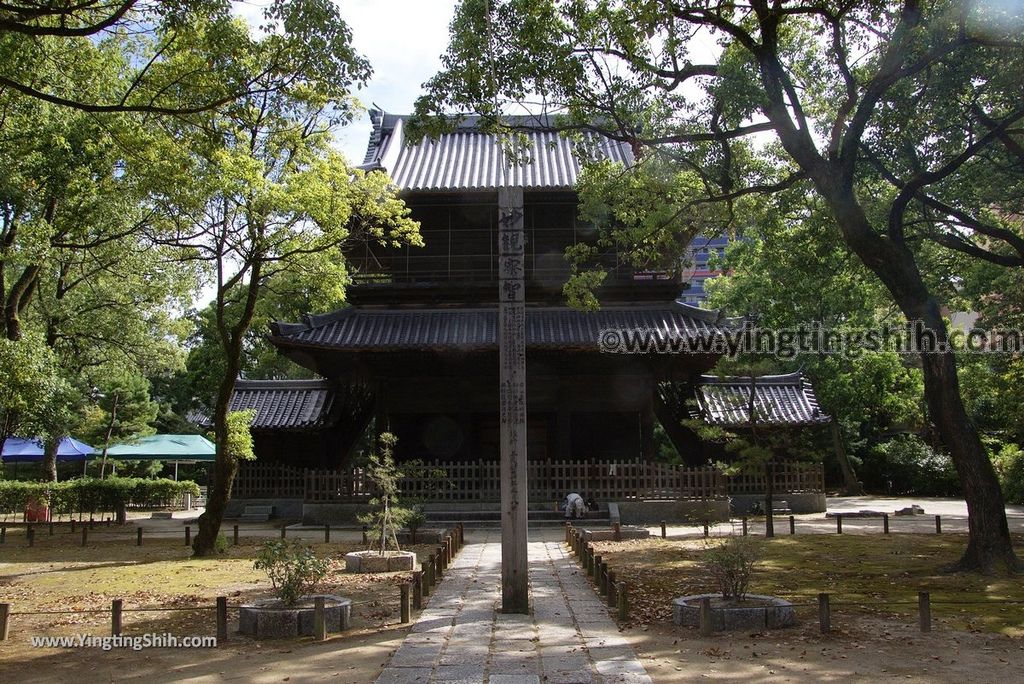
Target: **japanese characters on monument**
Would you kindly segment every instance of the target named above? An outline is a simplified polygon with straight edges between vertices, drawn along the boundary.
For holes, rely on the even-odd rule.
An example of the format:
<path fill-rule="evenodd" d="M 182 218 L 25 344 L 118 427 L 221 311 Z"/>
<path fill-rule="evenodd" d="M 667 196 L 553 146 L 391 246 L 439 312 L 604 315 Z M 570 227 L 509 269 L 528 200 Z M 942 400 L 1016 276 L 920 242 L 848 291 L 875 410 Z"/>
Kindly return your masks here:
<path fill-rule="evenodd" d="M 498 319 L 500 425 L 502 488 L 502 580 L 503 612 L 528 613 L 528 597 L 526 543 L 527 524 L 526 441 L 526 354 L 523 206 L 522 188 L 507 188 L 499 191 L 498 278 L 499 296 Z"/>

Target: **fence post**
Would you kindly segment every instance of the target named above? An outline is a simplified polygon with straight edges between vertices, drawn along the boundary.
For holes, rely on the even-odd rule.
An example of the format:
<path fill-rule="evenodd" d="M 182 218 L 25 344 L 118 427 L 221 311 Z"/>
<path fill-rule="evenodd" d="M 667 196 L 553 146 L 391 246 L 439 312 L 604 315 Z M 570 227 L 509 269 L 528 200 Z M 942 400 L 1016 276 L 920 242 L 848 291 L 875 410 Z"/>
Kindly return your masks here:
<path fill-rule="evenodd" d="M 76 530 L 76 522 L 72 516 L 70 523 L 70 530 L 73 534 Z"/>
<path fill-rule="evenodd" d="M 137 538 L 136 543 L 137 541 L 137 546 L 142 546 L 143 542 L 143 529 L 140 525 L 137 529 L 137 535 L 136 533 Z"/>
<path fill-rule="evenodd" d="M 703 536 L 706 538 L 710 537 L 709 536 L 709 521 L 705 520 L 703 526 Z"/>
<path fill-rule="evenodd" d="M 789 517 L 789 524 L 790 534 L 793 535 L 795 534 L 795 518 L 792 514 Z"/>
<path fill-rule="evenodd" d="M 836 534 L 842 534 L 842 514 L 836 514 Z"/>
<path fill-rule="evenodd" d="M 935 528 L 936 534 L 942 534 L 941 523 L 941 515 L 935 515 Z"/>
<path fill-rule="evenodd" d="M 2 544 L 6 543 L 7 528 L 4 526 L 0 528 L 0 544 Z"/>
<path fill-rule="evenodd" d="M 111 606 L 111 632 L 112 636 L 117 636 L 121 635 L 122 629 L 122 615 L 123 603 L 122 599 L 113 599 Z"/>
<path fill-rule="evenodd" d="M 601 590 L 603 569 L 603 558 L 599 555 L 594 555 L 594 574 L 595 584 L 600 594 L 605 593 Z"/>
<path fill-rule="evenodd" d="M 324 544 L 330 543 L 330 525 L 325 523 L 324 528 Z"/>
<path fill-rule="evenodd" d="M 10 603 L 0 603 L 0 641 L 6 641 L 9 637 L 9 625 Z"/>
<path fill-rule="evenodd" d="M 85 547 L 87 544 L 87 534 L 88 528 L 83 525 L 81 532 L 82 541 L 81 542 L 82 547 Z"/>
<path fill-rule="evenodd" d="M 609 608 L 613 608 L 617 606 L 616 588 L 616 575 L 614 570 L 609 569 L 607 575 L 607 583 L 608 587 L 607 594 L 607 605 Z"/>
<path fill-rule="evenodd" d="M 434 583 L 434 566 L 435 562 L 433 554 L 431 554 L 427 562 L 422 565 L 425 579 L 424 582 L 424 595 L 429 596 L 431 592 L 431 589 Z"/>
<path fill-rule="evenodd" d="M 830 632 L 830 598 L 828 593 L 818 593 L 819 622 L 820 634 L 826 634 Z"/>
<path fill-rule="evenodd" d="M 919 626 L 921 632 L 931 632 L 930 593 L 925 591 L 918 592 L 919 614 Z"/>
<path fill-rule="evenodd" d="M 191 530 L 190 526 L 185 526 L 184 531 L 185 529 L 185 546 L 191 546 Z"/>
<path fill-rule="evenodd" d="M 227 597 L 221 596 L 216 597 L 216 628 L 218 645 L 228 640 L 228 636 Z"/>
<path fill-rule="evenodd" d="M 233 545 L 236 546 L 239 544 L 239 525 L 235 524 L 233 527 Z"/>
<path fill-rule="evenodd" d="M 410 621 L 410 587 L 409 583 L 404 583 L 400 585 L 400 619 L 402 624 L 408 624 Z"/>
<path fill-rule="evenodd" d="M 700 636 L 704 637 L 711 636 L 713 631 L 710 598 L 706 597 L 700 599 L 699 616 L 699 630 Z"/>
<path fill-rule="evenodd" d="M 26 531 L 26 535 L 29 547 L 34 547 L 35 531 L 34 527 L 32 524 L 28 524 Z"/>
<path fill-rule="evenodd" d="M 54 523 L 51 518 L 48 525 L 49 529 L 48 532 L 50 536 L 54 536 Z"/>
<path fill-rule="evenodd" d="M 622 582 L 618 588 L 617 595 L 618 620 L 623 621 L 628 620 L 628 593 L 626 583 Z"/>
<path fill-rule="evenodd" d="M 889 523 L 889 516 L 887 513 L 883 515 L 883 534 L 890 534 Z"/>
<path fill-rule="evenodd" d="M 412 601 L 414 609 L 419 610 L 422 608 L 423 585 L 423 575 L 422 571 L 413 571 L 413 594 Z"/>
<path fill-rule="evenodd" d="M 667 538 L 666 523 L 666 521 L 662 520 L 661 523 L 661 538 L 663 539 Z"/>
<path fill-rule="evenodd" d="M 746 516 L 745 515 L 742 519 L 742 532 L 743 536 L 747 536 L 748 534 L 748 520 Z"/>
<path fill-rule="evenodd" d="M 363 524 L 362 529 L 362 542 L 364 545 L 368 544 L 368 526 Z"/>
<path fill-rule="evenodd" d="M 326 639 L 326 627 L 325 604 L 325 598 L 322 596 L 316 596 L 314 599 L 314 639 L 317 641 L 322 641 Z"/>
<path fill-rule="evenodd" d="M 287 528 L 283 523 L 280 529 L 280 537 L 282 540 L 286 539 Z"/>
<path fill-rule="evenodd" d="M 567 521 L 565 524 L 565 543 L 571 546 L 571 523 Z"/>
<path fill-rule="evenodd" d="M 613 540 L 617 542 L 617 541 L 621 541 L 621 526 L 619 522 L 615 522 L 613 525 Z"/>

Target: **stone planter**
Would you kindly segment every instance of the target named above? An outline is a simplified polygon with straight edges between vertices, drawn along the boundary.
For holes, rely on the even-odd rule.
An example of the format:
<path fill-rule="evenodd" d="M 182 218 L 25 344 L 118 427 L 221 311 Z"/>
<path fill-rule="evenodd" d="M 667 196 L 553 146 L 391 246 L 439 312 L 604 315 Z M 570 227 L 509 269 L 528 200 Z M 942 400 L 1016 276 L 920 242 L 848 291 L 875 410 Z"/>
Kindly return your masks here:
<path fill-rule="evenodd" d="M 772 629 L 790 626 L 796 623 L 795 610 L 790 602 L 780 598 L 762 595 L 748 594 L 745 602 L 751 605 L 737 604 L 722 604 L 721 594 L 715 593 L 681 597 L 673 600 L 673 621 L 676 625 L 699 627 L 700 603 L 702 598 L 710 598 L 712 602 L 711 616 L 713 630 L 719 631 Z"/>
<path fill-rule="evenodd" d="M 416 553 L 406 551 L 389 551 L 382 557 L 378 551 L 368 550 L 349 553 L 345 554 L 346 572 L 364 573 L 374 573 L 404 571 L 412 571 L 416 566 Z"/>
<path fill-rule="evenodd" d="M 289 638 L 314 635 L 314 599 L 319 596 L 325 598 L 325 619 L 327 632 L 339 632 L 349 629 L 351 622 L 351 600 L 336 595 L 313 595 L 304 597 L 296 606 L 286 606 L 278 599 L 262 599 L 239 607 L 239 631 L 258 639 Z"/>

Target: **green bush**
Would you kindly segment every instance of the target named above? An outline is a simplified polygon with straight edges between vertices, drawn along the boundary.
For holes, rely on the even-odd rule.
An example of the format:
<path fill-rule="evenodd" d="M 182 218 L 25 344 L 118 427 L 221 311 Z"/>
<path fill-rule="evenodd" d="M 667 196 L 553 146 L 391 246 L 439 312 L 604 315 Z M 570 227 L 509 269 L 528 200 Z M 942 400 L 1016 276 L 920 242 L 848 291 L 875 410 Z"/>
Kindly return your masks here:
<path fill-rule="evenodd" d="M 1015 444 L 1003 444 L 999 450 L 993 456 L 993 463 L 999 478 L 1006 501 L 1010 503 L 1024 504 L 1024 449 Z"/>
<path fill-rule="evenodd" d="M 0 513 L 20 513 L 30 501 L 39 501 L 49 506 L 54 515 L 76 512 L 115 511 L 123 507 L 159 507 L 169 505 L 187 493 L 198 496 L 200 492 L 198 485 L 190 481 L 176 481 L 168 479 L 149 479 L 112 477 L 107 479 L 82 478 L 61 482 L 0 481 Z"/>
<path fill-rule="evenodd" d="M 329 570 L 329 560 L 316 555 L 311 547 L 301 545 L 297 543 L 290 545 L 282 541 L 272 540 L 264 543 L 262 550 L 253 567 L 257 570 L 265 571 L 272 583 L 280 600 L 287 605 L 293 605 L 303 596 L 315 593 L 317 587 L 326 576 Z"/>
<path fill-rule="evenodd" d="M 934 450 L 916 435 L 904 434 L 872 447 L 864 454 L 858 474 L 868 491 L 901 495 L 908 494 L 924 496 L 959 496 L 961 492 L 959 479 L 951 458 L 946 454 Z"/>
<path fill-rule="evenodd" d="M 752 574 L 763 555 L 761 542 L 751 537 L 727 537 L 723 543 L 710 542 L 701 557 L 701 565 L 708 574 L 725 600 L 744 601 Z"/>

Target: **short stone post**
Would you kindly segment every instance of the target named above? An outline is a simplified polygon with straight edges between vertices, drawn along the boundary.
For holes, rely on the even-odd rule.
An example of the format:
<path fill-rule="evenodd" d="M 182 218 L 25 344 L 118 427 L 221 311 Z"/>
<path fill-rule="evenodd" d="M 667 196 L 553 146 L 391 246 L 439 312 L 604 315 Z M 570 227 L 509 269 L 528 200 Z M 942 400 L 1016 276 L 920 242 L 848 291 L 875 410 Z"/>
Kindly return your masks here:
<path fill-rule="evenodd" d="M 84 548 L 87 544 L 87 536 L 88 528 L 83 525 L 81 532 L 81 544 Z"/>
<path fill-rule="evenodd" d="M 413 609 L 418 610 L 422 609 L 423 583 L 423 575 L 422 571 L 414 571 L 412 580 L 413 588 L 413 595 L 412 599 Z"/>
<path fill-rule="evenodd" d="M 571 546 L 571 524 L 567 520 L 565 523 L 565 542 L 567 546 Z"/>
<path fill-rule="evenodd" d="M 451 535 L 448 535 L 445 540 L 446 547 L 447 553 L 447 560 L 446 565 L 450 566 L 454 559 L 454 552 L 453 539 Z"/>
<path fill-rule="evenodd" d="M 95 521 L 93 517 L 90 517 L 88 523 L 89 529 L 93 529 L 95 525 Z"/>
<path fill-rule="evenodd" d="M 599 594 L 606 595 L 608 591 L 608 569 L 607 562 L 602 559 L 599 564 L 598 582 Z"/>
<path fill-rule="evenodd" d="M 830 622 L 830 598 L 828 593 L 818 593 L 818 600 L 819 626 L 821 635 L 829 633 L 831 629 Z"/>
<path fill-rule="evenodd" d="M 699 630 L 700 636 L 705 637 L 711 636 L 713 632 L 713 628 L 710 597 L 705 597 L 700 599 L 699 612 Z"/>
<path fill-rule="evenodd" d="M 703 526 L 703 536 L 706 538 L 710 537 L 709 536 L 709 521 L 705 520 Z"/>
<path fill-rule="evenodd" d="M 616 575 L 614 570 L 609 569 L 607 575 L 607 606 L 614 609 L 617 605 L 616 587 Z"/>
<path fill-rule="evenodd" d="M 842 514 L 836 514 L 836 534 L 842 534 Z"/>
<path fill-rule="evenodd" d="M 436 550 L 436 570 L 435 574 L 438 582 L 443 578 L 445 568 L 446 568 L 444 560 L 444 550 L 443 545 L 439 545 Z"/>
<path fill-rule="evenodd" d="M 364 524 L 362 527 L 362 544 L 367 545 L 368 543 L 368 526 Z"/>
<path fill-rule="evenodd" d="M 216 597 L 216 638 L 219 645 L 228 640 L 228 608 L 227 597 L 221 596 Z"/>
<path fill-rule="evenodd" d="M 0 641 L 6 641 L 9 637 L 9 627 L 10 605 L 9 603 L 0 603 Z"/>
<path fill-rule="evenodd" d="M 136 541 L 137 545 L 141 547 L 143 543 L 143 529 L 140 525 L 137 529 L 136 537 L 137 537 Z"/>
<path fill-rule="evenodd" d="M 593 558 L 593 566 L 594 570 L 593 574 L 596 586 L 600 593 L 601 573 L 602 569 L 601 566 L 603 561 L 601 555 L 595 555 Z"/>
<path fill-rule="evenodd" d="M 661 538 L 663 539 L 667 538 L 666 520 L 662 520 L 661 523 Z"/>
<path fill-rule="evenodd" d="M 421 563 L 421 567 L 423 575 L 423 596 L 427 597 L 430 595 L 433 584 L 433 567 L 434 563 L 432 555 L 427 562 Z"/>
<path fill-rule="evenodd" d="M 4 526 L 0 528 L 0 544 L 2 544 L 6 543 L 7 528 Z"/>
<path fill-rule="evenodd" d="M 191 530 L 190 526 L 185 526 L 184 531 L 184 535 L 185 543 L 184 541 L 186 547 L 191 545 Z"/>
<path fill-rule="evenodd" d="M 314 639 L 317 641 L 322 641 L 326 639 L 326 626 L 325 603 L 325 597 L 317 595 L 314 599 Z"/>
<path fill-rule="evenodd" d="M 613 541 L 621 541 L 621 526 L 619 522 L 616 522 L 612 524 L 613 530 Z"/>
<path fill-rule="evenodd" d="M 883 534 L 890 534 L 889 523 L 889 514 L 883 514 Z"/>
<path fill-rule="evenodd" d="M 742 533 L 743 537 L 748 535 L 748 520 L 746 516 L 742 517 Z"/>
<path fill-rule="evenodd" d="M 931 626 L 930 593 L 925 591 L 920 591 L 918 595 L 919 613 L 919 626 L 921 632 L 931 632 Z"/>
<path fill-rule="evenodd" d="M 624 621 L 628 619 L 628 593 L 626 583 L 620 582 L 617 588 L 617 608 L 618 618 L 620 621 Z"/>
<path fill-rule="evenodd" d="M 941 519 L 941 515 L 935 515 L 935 530 L 936 534 L 942 534 Z"/>
<path fill-rule="evenodd" d="M 791 515 L 789 517 L 789 527 L 790 533 L 791 535 L 795 535 L 795 516 Z"/>
<path fill-rule="evenodd" d="M 33 525 L 29 524 L 26 530 L 26 536 L 29 547 L 33 547 L 35 538 L 35 530 Z"/>
<path fill-rule="evenodd" d="M 111 632 L 112 636 L 117 636 L 121 635 L 122 629 L 122 621 L 123 599 L 113 599 L 111 606 Z"/>
<path fill-rule="evenodd" d="M 287 528 L 283 523 L 280 529 L 280 537 L 282 540 L 286 539 L 287 529 Z"/>
<path fill-rule="evenodd" d="M 50 519 L 48 526 L 48 532 L 49 536 L 54 536 L 54 522 Z"/>
<path fill-rule="evenodd" d="M 588 543 L 585 555 L 585 565 L 588 577 L 592 577 L 594 574 L 594 560 L 595 556 L 593 546 Z"/>
<path fill-rule="evenodd" d="M 410 621 L 410 584 L 407 582 L 400 585 L 400 619 L 402 624 L 408 624 Z"/>
<path fill-rule="evenodd" d="M 233 527 L 233 545 L 236 546 L 239 544 L 239 525 L 236 523 Z"/>
<path fill-rule="evenodd" d="M 324 543 L 326 544 L 330 543 L 330 533 L 331 529 L 329 524 L 324 524 Z"/>

